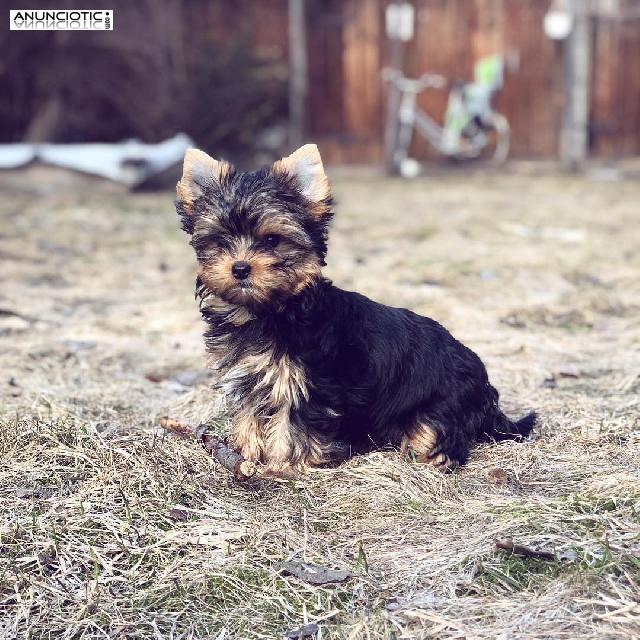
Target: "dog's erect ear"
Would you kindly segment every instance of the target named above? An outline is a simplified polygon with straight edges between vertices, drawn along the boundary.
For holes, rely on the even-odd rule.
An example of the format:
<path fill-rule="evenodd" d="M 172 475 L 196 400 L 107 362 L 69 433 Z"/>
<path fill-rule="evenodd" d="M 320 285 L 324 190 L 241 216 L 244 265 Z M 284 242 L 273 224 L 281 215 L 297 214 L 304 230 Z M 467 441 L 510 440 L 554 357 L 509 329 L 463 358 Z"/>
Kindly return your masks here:
<path fill-rule="evenodd" d="M 274 170 L 284 172 L 295 177 L 299 185 L 302 195 L 312 202 L 320 203 L 330 197 L 330 189 L 328 181 L 317 146 L 313 144 L 308 144 L 301 147 L 290 155 L 274 163 Z"/>
<path fill-rule="evenodd" d="M 178 199 L 183 202 L 188 210 L 195 199 L 202 195 L 204 187 L 214 181 L 219 182 L 224 175 L 229 171 L 230 166 L 227 162 L 215 160 L 204 152 L 198 149 L 190 148 L 185 153 L 182 178 L 177 184 L 176 188 Z"/>

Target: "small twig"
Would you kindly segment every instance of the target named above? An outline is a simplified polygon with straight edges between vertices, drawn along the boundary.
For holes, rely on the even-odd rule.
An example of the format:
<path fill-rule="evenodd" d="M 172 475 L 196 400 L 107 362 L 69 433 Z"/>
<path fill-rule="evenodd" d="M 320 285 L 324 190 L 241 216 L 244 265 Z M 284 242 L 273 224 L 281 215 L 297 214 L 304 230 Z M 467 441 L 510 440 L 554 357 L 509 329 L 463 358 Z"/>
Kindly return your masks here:
<path fill-rule="evenodd" d="M 557 559 L 554 553 L 544 551 L 536 550 L 526 546 L 514 543 L 511 538 L 501 539 L 495 539 L 495 545 L 497 549 L 508 552 L 514 555 L 533 558 L 548 561 L 553 561 Z"/>
<path fill-rule="evenodd" d="M 254 461 L 246 460 L 236 451 L 228 447 L 224 440 L 215 435 L 206 433 L 200 439 L 206 450 L 211 453 L 216 460 L 221 463 L 224 467 L 233 472 L 236 479 L 241 481 L 246 480 L 255 475 L 257 469 Z"/>
<path fill-rule="evenodd" d="M 195 430 L 190 426 L 167 416 L 164 416 L 159 419 L 159 424 L 161 428 L 168 430 L 177 435 L 183 438 L 190 438 L 195 436 Z"/>
<path fill-rule="evenodd" d="M 208 425 L 202 424 L 195 427 L 165 416 L 160 419 L 160 426 L 183 438 L 196 438 L 204 447 L 223 467 L 232 472 L 235 478 L 240 481 L 244 481 L 254 476 L 257 470 L 256 464 L 252 461 L 246 460 L 237 452 L 227 445 L 224 439 L 208 431 Z"/>

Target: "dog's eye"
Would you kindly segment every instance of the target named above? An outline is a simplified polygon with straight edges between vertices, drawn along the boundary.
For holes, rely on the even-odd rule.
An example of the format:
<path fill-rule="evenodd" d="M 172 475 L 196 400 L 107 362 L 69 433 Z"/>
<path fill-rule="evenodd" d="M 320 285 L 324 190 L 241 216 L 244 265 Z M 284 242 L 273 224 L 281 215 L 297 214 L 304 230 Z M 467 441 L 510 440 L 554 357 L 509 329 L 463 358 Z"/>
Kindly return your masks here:
<path fill-rule="evenodd" d="M 280 242 L 280 237 L 275 234 L 270 234 L 265 236 L 263 240 L 263 245 L 268 249 L 273 249 L 277 247 Z"/>

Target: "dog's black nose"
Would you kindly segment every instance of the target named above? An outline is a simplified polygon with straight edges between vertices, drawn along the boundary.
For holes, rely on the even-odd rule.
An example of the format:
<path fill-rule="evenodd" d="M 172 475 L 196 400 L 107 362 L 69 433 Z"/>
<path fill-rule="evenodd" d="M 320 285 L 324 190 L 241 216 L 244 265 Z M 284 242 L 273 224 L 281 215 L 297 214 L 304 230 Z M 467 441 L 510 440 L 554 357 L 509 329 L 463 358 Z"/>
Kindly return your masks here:
<path fill-rule="evenodd" d="M 236 261 L 232 266 L 231 270 L 234 277 L 239 280 L 245 280 L 249 275 L 251 270 L 251 266 L 248 262 L 244 261 Z"/>

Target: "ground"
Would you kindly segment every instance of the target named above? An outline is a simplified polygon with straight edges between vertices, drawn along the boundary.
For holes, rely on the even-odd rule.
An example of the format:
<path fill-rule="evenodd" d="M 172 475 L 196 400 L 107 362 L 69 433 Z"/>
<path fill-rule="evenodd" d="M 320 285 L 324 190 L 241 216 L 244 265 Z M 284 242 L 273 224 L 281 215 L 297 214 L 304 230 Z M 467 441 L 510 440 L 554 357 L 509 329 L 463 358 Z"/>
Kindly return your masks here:
<path fill-rule="evenodd" d="M 197 443 L 168 436 L 157 427 L 160 415 L 195 422 L 207 419 L 225 429 L 218 401 L 210 390 L 193 290 L 194 260 L 173 210 L 171 192 L 131 195 L 90 180 L 51 179 L 36 170 L 0 180 L 0 620 L 0 638 L 26 637 L 203 638 L 279 638 L 306 623 L 316 638 L 640 638 L 640 253 L 640 182 L 592 180 L 565 176 L 459 172 L 406 181 L 336 173 L 334 181 L 338 204 L 326 271 L 338 285 L 435 317 L 483 358 L 508 414 L 537 410 L 541 420 L 531 441 L 478 447 L 467 466 L 447 476 L 386 451 L 354 459 L 339 468 L 314 472 L 297 482 L 252 481 L 238 484 Z M 349 572 L 340 581 L 319 586 L 283 571 L 283 562 L 308 562 Z M 511 554 L 495 545 L 509 539 L 545 556 Z"/>

